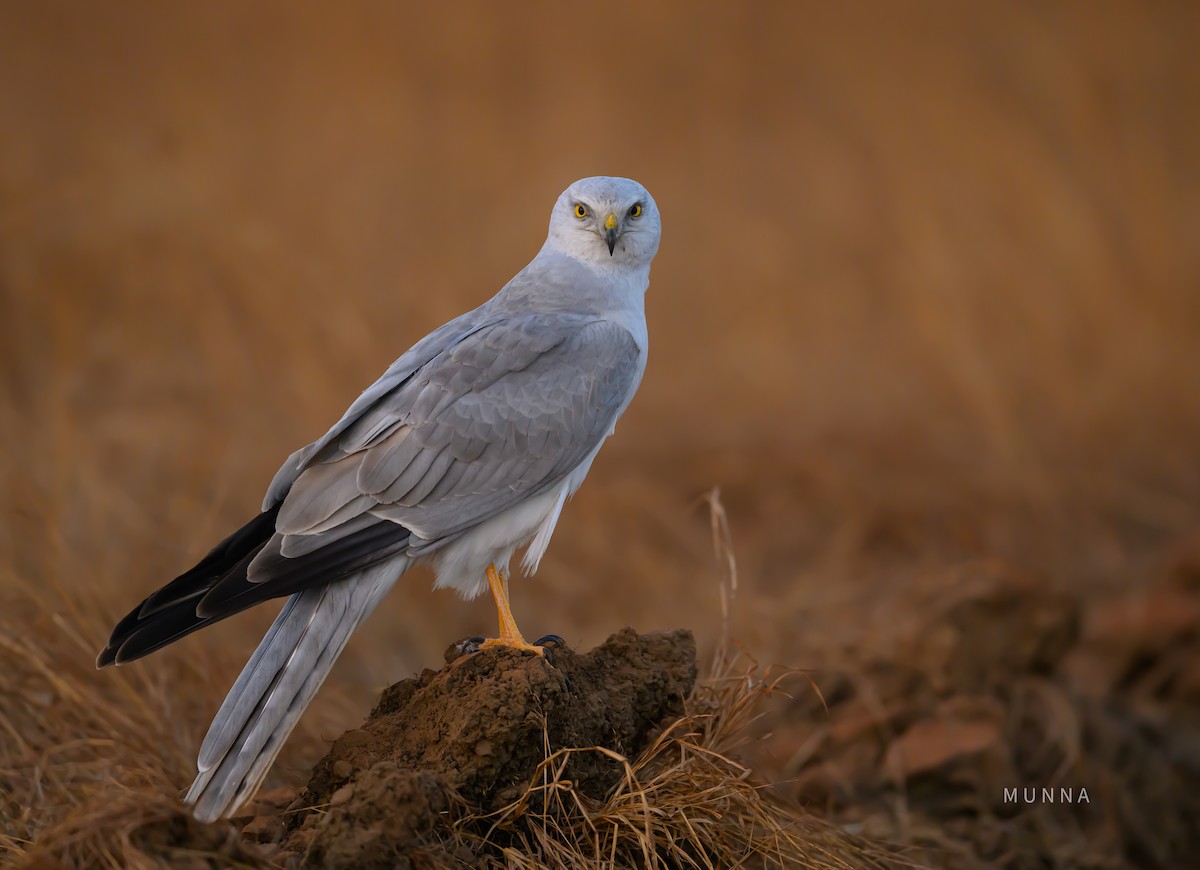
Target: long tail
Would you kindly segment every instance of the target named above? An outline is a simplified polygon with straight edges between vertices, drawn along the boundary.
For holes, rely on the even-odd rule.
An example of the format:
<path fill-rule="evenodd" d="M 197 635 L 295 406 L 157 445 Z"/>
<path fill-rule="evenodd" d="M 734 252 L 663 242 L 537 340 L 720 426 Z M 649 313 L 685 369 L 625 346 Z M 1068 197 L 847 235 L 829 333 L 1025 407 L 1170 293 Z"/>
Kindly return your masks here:
<path fill-rule="evenodd" d="M 185 798 L 197 819 L 208 822 L 231 814 L 257 790 L 281 747 L 331 669 L 355 628 L 366 618 L 408 566 L 408 558 L 401 556 L 367 569 L 347 579 L 319 588 L 309 588 L 291 596 L 228 694 L 207 733 L 198 757 L 198 774 Z"/>

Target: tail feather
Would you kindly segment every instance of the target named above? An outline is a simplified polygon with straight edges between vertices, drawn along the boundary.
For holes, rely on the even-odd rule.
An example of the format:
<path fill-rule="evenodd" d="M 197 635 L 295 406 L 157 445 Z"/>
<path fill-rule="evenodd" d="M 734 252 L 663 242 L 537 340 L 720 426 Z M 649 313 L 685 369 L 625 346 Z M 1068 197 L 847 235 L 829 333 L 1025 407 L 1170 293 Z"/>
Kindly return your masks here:
<path fill-rule="evenodd" d="M 211 821 L 234 812 L 257 789 L 292 729 L 325 679 L 355 628 L 366 618 L 406 568 L 409 560 L 402 556 L 374 566 L 340 582 L 299 592 L 289 599 L 223 702 L 200 749 L 197 776 L 185 798 L 200 821 Z"/>
<path fill-rule="evenodd" d="M 200 748 L 197 763 L 201 773 L 216 766 L 232 745 L 243 723 L 239 723 L 233 713 L 239 698 L 253 696 L 266 698 L 278 670 L 262 663 L 263 657 L 271 651 L 294 648 L 306 629 L 314 609 L 321 599 L 318 593 L 325 590 L 314 590 L 307 593 L 298 593 L 288 598 L 285 604 L 227 694 Z"/>

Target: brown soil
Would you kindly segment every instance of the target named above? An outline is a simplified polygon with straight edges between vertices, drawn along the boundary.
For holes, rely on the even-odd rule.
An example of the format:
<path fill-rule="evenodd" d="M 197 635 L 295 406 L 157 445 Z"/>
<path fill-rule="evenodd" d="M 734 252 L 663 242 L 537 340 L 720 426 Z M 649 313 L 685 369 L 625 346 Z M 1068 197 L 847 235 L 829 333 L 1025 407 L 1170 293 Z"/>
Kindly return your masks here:
<path fill-rule="evenodd" d="M 792 727 L 772 734 L 774 760 L 792 780 L 787 790 L 811 811 L 878 838 L 918 845 L 914 857 L 932 866 L 983 867 L 1166 868 L 1185 866 L 1200 846 L 1200 634 L 1200 552 L 1182 554 L 1160 582 L 1147 589 L 1077 601 L 995 565 L 982 576 L 964 577 L 964 589 L 951 600 L 930 608 L 925 620 L 898 643 L 899 656 L 864 655 L 853 673 L 821 672 L 814 677 L 824 697 L 798 694 L 786 716 Z"/>
<path fill-rule="evenodd" d="M 307 867 L 394 867 L 436 848 L 433 832 L 454 806 L 469 805 L 475 812 L 494 812 L 522 795 L 551 750 L 601 746 L 625 757 L 636 755 L 663 723 L 681 715 L 696 678 L 695 643 L 689 631 L 640 635 L 626 628 L 586 655 L 555 647 L 552 663 L 524 653 L 493 649 L 462 657 L 453 645 L 447 652 L 448 667 L 399 682 L 385 690 L 362 728 L 342 735 L 316 767 L 298 805 L 313 808 L 296 814 L 278 860 L 302 859 Z M 570 755 L 565 773 L 579 794 L 601 801 L 624 774 L 620 760 L 598 751 Z"/>

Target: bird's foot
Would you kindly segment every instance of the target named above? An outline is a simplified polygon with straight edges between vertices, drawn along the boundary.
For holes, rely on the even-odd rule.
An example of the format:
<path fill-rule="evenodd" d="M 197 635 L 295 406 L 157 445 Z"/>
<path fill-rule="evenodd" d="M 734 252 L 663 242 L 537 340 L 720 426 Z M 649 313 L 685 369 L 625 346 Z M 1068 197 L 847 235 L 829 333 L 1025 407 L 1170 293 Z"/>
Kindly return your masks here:
<path fill-rule="evenodd" d="M 546 657 L 546 649 L 536 644 L 530 644 L 520 637 L 514 638 L 499 637 L 485 639 L 479 646 L 480 651 L 488 649 L 505 648 L 531 653 L 540 657 Z"/>
<path fill-rule="evenodd" d="M 551 634 L 540 637 L 532 644 L 525 641 L 523 637 L 518 634 L 493 638 L 486 638 L 479 636 L 469 638 L 458 645 L 462 654 L 467 655 L 473 654 L 486 649 L 505 648 L 531 653 L 552 662 L 553 658 L 553 649 L 565 646 L 565 641 L 560 636 Z"/>

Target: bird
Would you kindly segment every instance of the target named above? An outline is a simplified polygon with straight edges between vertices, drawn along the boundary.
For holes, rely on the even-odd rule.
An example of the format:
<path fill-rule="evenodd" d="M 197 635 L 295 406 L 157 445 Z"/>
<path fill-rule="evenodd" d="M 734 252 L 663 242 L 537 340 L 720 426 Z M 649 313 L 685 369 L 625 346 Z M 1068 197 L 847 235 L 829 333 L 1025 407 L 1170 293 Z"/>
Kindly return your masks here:
<path fill-rule="evenodd" d="M 660 210 L 645 187 L 629 178 L 597 176 L 575 181 L 555 200 L 545 241 L 533 260 L 486 302 L 429 333 L 396 360 L 321 438 L 289 455 L 270 482 L 259 514 L 221 541 L 193 567 L 151 594 L 119 621 L 97 659 L 97 668 L 132 662 L 208 625 L 269 599 L 286 598 L 281 610 L 226 696 L 199 749 L 196 777 L 184 798 L 195 818 L 206 823 L 232 815 L 255 793 L 289 735 L 354 631 L 412 565 L 429 563 L 436 573 L 435 588 L 451 588 L 469 600 L 489 589 L 497 609 L 500 634 L 475 645 L 479 649 L 505 647 L 544 656 L 546 639 L 529 644 L 516 626 L 508 595 L 509 562 L 521 547 L 524 574 L 536 573 L 567 499 L 581 486 L 599 450 L 634 397 L 645 372 L 648 344 L 644 299 L 661 234 Z"/>

